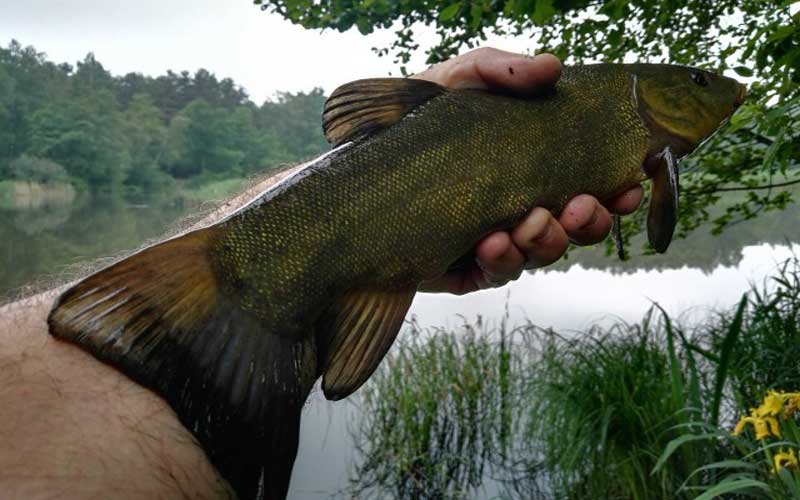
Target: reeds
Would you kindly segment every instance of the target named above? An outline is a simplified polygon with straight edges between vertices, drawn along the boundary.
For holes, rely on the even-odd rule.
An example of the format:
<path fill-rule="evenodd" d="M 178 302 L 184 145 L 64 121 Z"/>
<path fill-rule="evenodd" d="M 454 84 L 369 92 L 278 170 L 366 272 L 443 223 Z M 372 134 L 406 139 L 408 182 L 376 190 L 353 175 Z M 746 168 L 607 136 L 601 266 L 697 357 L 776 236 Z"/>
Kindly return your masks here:
<path fill-rule="evenodd" d="M 634 499 L 694 498 L 715 487 L 731 473 L 719 464 L 742 462 L 742 448 L 727 439 L 735 421 L 771 389 L 794 391 L 800 390 L 800 332 L 800 264 L 796 258 L 782 265 L 768 284 L 754 288 L 731 310 L 710 314 L 704 323 L 681 327 L 655 304 L 638 324 L 621 323 L 576 334 L 562 334 L 529 325 L 510 330 L 502 323 L 492 330 L 480 322 L 452 331 L 423 332 L 413 326 L 411 335 L 405 334 L 361 393 L 363 416 L 353 432 L 361 455 L 352 475 L 349 495 L 359 498 L 485 498 Z"/>

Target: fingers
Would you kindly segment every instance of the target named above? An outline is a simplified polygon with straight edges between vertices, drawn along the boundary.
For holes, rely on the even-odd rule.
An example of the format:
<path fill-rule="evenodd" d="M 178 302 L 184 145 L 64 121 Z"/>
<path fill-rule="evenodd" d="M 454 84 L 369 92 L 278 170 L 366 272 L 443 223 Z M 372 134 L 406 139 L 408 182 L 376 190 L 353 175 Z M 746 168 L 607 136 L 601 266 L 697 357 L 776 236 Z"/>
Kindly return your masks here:
<path fill-rule="evenodd" d="M 499 286 L 519 277 L 527 258 L 512 241 L 511 235 L 503 230 L 489 235 L 479 242 L 475 249 L 477 264 L 483 272 L 483 279 L 486 285 Z"/>
<path fill-rule="evenodd" d="M 562 66 L 558 58 L 550 54 L 542 54 L 532 57 L 491 48 L 480 48 L 437 65 L 433 66 L 421 74 L 413 77 L 429 80 L 451 88 L 468 89 L 483 89 L 508 91 L 520 94 L 530 94 L 555 84 L 561 74 Z"/>
<path fill-rule="evenodd" d="M 569 240 L 564 229 L 556 220 L 549 211 L 538 206 L 520 223 L 511 230 L 511 238 L 514 244 L 526 257 L 523 268 L 530 269 L 546 266 L 556 261 L 562 256 L 569 246 Z"/>
<path fill-rule="evenodd" d="M 642 186 L 636 186 L 608 202 L 607 207 L 614 213 L 622 215 L 626 215 L 635 212 L 641 203 L 644 194 Z"/>
<path fill-rule="evenodd" d="M 608 210 L 599 203 L 594 197 L 587 195 L 579 195 L 568 202 L 558 220 L 572 241 L 579 245 L 588 245 L 597 243 L 603 240 L 611 229 L 612 217 Z"/>

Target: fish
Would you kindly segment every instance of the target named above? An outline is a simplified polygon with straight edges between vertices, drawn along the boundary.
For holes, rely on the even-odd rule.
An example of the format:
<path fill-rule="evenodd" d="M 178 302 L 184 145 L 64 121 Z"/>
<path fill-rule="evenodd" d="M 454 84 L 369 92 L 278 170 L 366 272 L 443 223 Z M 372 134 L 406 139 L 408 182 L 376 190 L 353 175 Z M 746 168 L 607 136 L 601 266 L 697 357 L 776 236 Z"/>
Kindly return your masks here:
<path fill-rule="evenodd" d="M 735 80 L 697 68 L 652 64 L 566 66 L 556 86 L 525 98 L 479 90 L 458 90 L 412 78 L 374 78 L 350 82 L 336 89 L 326 101 L 322 122 L 331 150 L 219 222 L 145 248 L 89 276 L 62 293 L 48 316 L 49 332 L 57 338 L 74 343 L 164 397 L 205 450 L 209 459 L 242 499 L 285 499 L 297 450 L 302 406 L 319 378 L 324 396 L 335 401 L 351 395 L 371 376 L 394 341 L 420 284 L 438 277 L 459 263 L 485 234 L 514 226 L 536 205 L 558 214 L 570 198 L 585 192 L 606 201 L 649 178 L 653 183 L 647 221 L 649 240 L 655 251 L 667 251 L 677 220 L 679 191 L 678 162 L 717 130 L 743 102 L 746 88 Z"/>

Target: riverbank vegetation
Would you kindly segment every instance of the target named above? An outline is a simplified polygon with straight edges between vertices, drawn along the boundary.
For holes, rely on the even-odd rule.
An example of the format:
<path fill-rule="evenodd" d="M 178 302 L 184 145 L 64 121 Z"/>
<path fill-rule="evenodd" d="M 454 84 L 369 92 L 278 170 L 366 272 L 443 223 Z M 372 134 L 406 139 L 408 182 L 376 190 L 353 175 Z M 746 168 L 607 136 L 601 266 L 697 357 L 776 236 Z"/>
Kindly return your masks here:
<path fill-rule="evenodd" d="M 615 499 L 712 498 L 725 491 L 748 497 L 777 499 L 798 498 L 796 455 L 800 446 L 796 433 L 794 408 L 764 414 L 765 395 L 800 391 L 800 262 L 796 257 L 782 265 L 770 280 L 753 288 L 730 310 L 714 312 L 702 323 L 682 324 L 655 305 L 638 324 L 620 323 L 579 333 L 544 330 L 531 324 L 511 329 L 505 323 L 493 329 L 480 322 L 455 331 L 424 332 L 412 326 L 362 391 L 362 418 L 353 430 L 361 457 L 353 471 L 351 489 L 356 495 L 390 498 L 467 498 L 480 497 L 562 499 L 611 498 Z M 779 417 L 783 435 L 763 435 L 764 426 L 773 425 L 762 417 Z M 748 417 L 740 435 L 731 434 L 742 416 Z"/>
<path fill-rule="evenodd" d="M 150 196 L 177 191 L 191 198 L 217 194 L 219 189 L 206 189 L 209 184 L 227 183 L 229 188 L 244 178 L 280 164 L 314 156 L 327 148 L 320 126 L 320 118 L 325 97 L 320 88 L 310 92 L 282 93 L 259 105 L 250 100 L 246 91 L 229 78 L 219 79 L 207 70 L 172 72 L 155 77 L 134 73 L 118 76 L 111 75 L 91 53 L 75 65 L 51 62 L 43 53 L 12 40 L 7 47 L 0 47 L 0 181 L 33 184 L 44 186 L 68 184 L 78 191 L 112 193 L 130 197 Z"/>

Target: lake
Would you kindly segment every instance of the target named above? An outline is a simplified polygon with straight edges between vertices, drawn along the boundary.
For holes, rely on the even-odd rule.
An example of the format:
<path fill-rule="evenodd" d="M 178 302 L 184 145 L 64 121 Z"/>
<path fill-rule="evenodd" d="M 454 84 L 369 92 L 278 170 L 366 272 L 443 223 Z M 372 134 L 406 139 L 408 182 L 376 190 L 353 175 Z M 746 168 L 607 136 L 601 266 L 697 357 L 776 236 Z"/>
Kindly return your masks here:
<path fill-rule="evenodd" d="M 525 274 L 520 280 L 500 289 L 479 292 L 462 297 L 418 294 L 409 313 L 423 327 L 457 326 L 480 316 L 487 322 L 499 321 L 506 313 L 511 326 L 528 321 L 565 332 L 619 319 L 636 323 L 655 301 L 672 315 L 688 321 L 701 318 L 714 308 L 730 308 L 753 283 L 762 283 L 782 260 L 800 252 L 800 210 L 796 205 L 783 212 L 768 213 L 757 219 L 738 224 L 716 238 L 703 227 L 686 239 L 675 241 L 666 256 L 636 256 L 624 264 L 603 255 L 602 250 L 570 252 L 569 259 L 547 269 Z M 22 209 L 0 208 L 0 295 L 8 296 L 29 289 L 26 284 L 37 281 L 52 282 L 82 262 L 130 250 L 164 233 L 197 208 L 173 199 L 161 199 L 132 204 L 113 197 L 99 198 L 78 197 L 70 203 L 56 203 Z M 301 434 L 301 446 L 292 481 L 290 499 L 323 499 L 347 485 L 347 478 L 356 457 L 348 430 L 358 417 L 357 397 L 335 403 L 327 402 L 317 390 L 305 409 Z M 492 496 L 491 483 L 480 496 Z"/>

